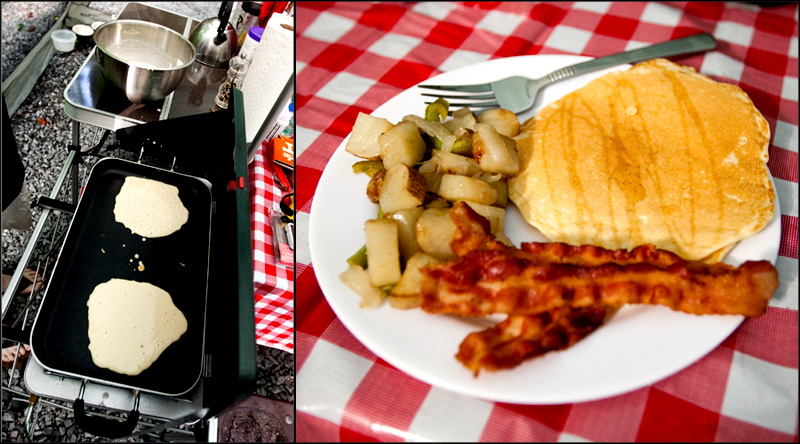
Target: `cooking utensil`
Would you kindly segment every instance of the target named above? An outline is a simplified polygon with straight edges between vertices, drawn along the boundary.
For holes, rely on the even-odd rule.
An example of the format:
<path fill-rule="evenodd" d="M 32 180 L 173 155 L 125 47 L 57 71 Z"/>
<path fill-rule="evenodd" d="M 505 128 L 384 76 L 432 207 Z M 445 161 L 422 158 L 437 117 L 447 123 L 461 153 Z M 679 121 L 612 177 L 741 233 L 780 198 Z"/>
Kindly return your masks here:
<path fill-rule="evenodd" d="M 449 104 L 455 107 L 484 108 L 501 108 L 517 113 L 525 111 L 533 105 L 539 90 L 550 83 L 569 78 L 581 74 L 625 63 L 635 63 L 651 59 L 710 50 L 716 48 L 716 40 L 709 34 L 703 33 L 697 35 L 598 58 L 562 68 L 538 79 L 515 76 L 484 84 L 454 86 L 448 85 L 419 85 L 419 87 L 442 91 L 471 92 L 488 92 L 488 94 L 476 95 L 446 95 L 421 93 L 425 96 L 460 100 Z"/>
<path fill-rule="evenodd" d="M 211 203 L 211 194 L 207 186 L 199 179 L 120 159 L 107 158 L 100 161 L 93 168 L 71 223 L 31 333 L 32 354 L 46 369 L 101 383 L 176 397 L 192 389 L 200 377 L 203 357 Z M 88 298 L 96 286 L 113 278 L 118 278 L 150 283 L 165 290 L 188 321 L 188 329 L 179 340 L 170 345 L 150 367 L 136 376 L 123 375 L 94 365 L 88 346 Z M 115 220 L 113 212 L 116 196 L 127 176 L 145 177 L 179 187 L 179 197 L 189 212 L 188 221 L 177 232 L 165 237 L 147 239 L 133 233 Z M 146 266 L 142 272 L 137 269 L 140 260 Z"/>
<path fill-rule="evenodd" d="M 134 103 L 151 102 L 161 100 L 177 88 L 186 73 L 195 61 L 196 53 L 194 46 L 181 35 L 164 26 L 149 22 L 137 20 L 117 20 L 103 24 L 94 31 L 94 38 L 97 48 L 95 52 L 95 60 L 100 66 L 104 77 L 113 85 L 123 91 L 128 99 Z"/>
<path fill-rule="evenodd" d="M 190 42 L 195 46 L 197 53 L 197 60 L 201 63 L 214 67 L 226 66 L 231 59 L 235 56 L 238 48 L 237 38 L 235 29 L 229 23 L 233 2 L 223 2 L 217 17 L 213 17 L 205 20 L 198 25 L 190 37 Z"/>

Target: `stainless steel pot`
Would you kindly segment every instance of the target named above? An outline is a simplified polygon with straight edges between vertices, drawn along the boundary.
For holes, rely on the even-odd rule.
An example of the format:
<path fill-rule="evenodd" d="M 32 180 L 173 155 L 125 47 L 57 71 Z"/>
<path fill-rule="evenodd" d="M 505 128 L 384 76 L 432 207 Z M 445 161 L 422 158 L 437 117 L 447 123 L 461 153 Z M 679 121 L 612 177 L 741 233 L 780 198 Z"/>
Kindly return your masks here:
<path fill-rule="evenodd" d="M 104 24 L 94 31 L 94 40 L 97 46 L 94 57 L 106 79 L 116 87 L 122 90 L 130 101 L 134 103 L 152 102 L 160 100 L 176 89 L 196 58 L 196 49 L 186 38 L 169 28 L 150 22 L 135 20 L 116 20 Z"/>

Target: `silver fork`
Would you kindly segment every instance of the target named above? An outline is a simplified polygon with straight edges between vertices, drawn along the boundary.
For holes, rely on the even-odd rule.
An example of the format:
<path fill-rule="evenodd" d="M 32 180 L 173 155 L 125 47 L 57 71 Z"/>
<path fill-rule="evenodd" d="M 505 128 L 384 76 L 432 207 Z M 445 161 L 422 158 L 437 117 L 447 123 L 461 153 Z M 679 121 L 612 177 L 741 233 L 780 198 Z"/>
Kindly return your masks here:
<path fill-rule="evenodd" d="M 533 106 L 538 90 L 551 83 L 585 73 L 626 63 L 635 63 L 651 59 L 711 50 L 716 47 L 716 41 L 710 34 L 704 33 L 692 36 L 598 58 L 562 68 L 537 79 L 515 76 L 484 84 L 454 86 L 448 85 L 417 85 L 420 87 L 434 90 L 470 93 L 479 92 L 488 92 L 487 94 L 471 95 L 448 95 L 420 93 L 424 96 L 446 98 L 453 107 L 486 108 L 503 108 L 519 114 Z M 452 98 L 459 101 L 453 103 Z"/>

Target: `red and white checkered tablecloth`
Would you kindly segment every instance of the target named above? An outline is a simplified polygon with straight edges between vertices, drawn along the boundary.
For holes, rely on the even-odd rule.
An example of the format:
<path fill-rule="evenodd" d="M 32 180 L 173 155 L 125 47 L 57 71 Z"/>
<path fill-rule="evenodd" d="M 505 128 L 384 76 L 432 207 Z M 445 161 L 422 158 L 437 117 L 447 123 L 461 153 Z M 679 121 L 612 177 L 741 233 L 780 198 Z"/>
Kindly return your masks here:
<path fill-rule="evenodd" d="M 626 2 L 530 3 L 298 2 L 296 11 L 298 228 L 297 279 L 298 332 L 297 375 L 297 441 L 415 440 L 466 441 L 798 441 L 798 7 L 796 3 L 765 7 L 744 3 L 630 3 Z M 533 54 L 567 54 L 597 57 L 698 33 L 709 32 L 719 41 L 714 52 L 672 59 L 718 81 L 740 85 L 769 122 L 772 138 L 769 148 L 769 164 L 780 202 L 782 236 L 777 264 L 781 283 L 765 315 L 747 320 L 714 351 L 677 374 L 633 392 L 591 402 L 545 406 L 493 403 L 452 393 L 416 380 L 383 361 L 352 336 L 330 308 L 319 287 L 308 252 L 308 223 L 316 186 L 328 160 L 350 131 L 359 112 L 369 113 L 400 92 L 442 72 L 492 59 Z"/>
<path fill-rule="evenodd" d="M 263 144 L 249 165 L 249 174 L 251 213 L 251 227 L 253 250 L 256 332 L 256 343 L 294 353 L 294 272 L 293 267 L 276 266 L 276 259 L 273 252 L 272 231 L 269 218 L 270 209 L 280 213 L 279 203 L 285 192 L 275 185 L 272 173 L 267 167 Z"/>

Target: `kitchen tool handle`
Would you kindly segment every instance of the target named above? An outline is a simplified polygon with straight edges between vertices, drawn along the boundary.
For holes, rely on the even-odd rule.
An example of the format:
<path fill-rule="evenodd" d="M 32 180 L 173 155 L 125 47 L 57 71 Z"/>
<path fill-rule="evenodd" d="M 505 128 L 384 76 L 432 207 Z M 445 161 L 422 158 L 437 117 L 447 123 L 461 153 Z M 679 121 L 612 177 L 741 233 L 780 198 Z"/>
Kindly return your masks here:
<path fill-rule="evenodd" d="M 696 35 L 645 47 L 608 56 L 598 58 L 571 66 L 575 76 L 576 75 L 626 63 L 636 63 L 656 58 L 660 58 L 711 50 L 715 48 L 717 43 L 712 35 L 705 33 L 701 33 Z"/>
<path fill-rule="evenodd" d="M 117 439 L 131 434 L 138 424 L 139 412 L 135 409 L 129 412 L 126 420 L 122 422 L 95 416 L 88 416 L 85 412 L 83 399 L 76 399 L 73 405 L 75 422 L 79 428 L 88 433 L 110 439 Z"/>
<path fill-rule="evenodd" d="M 226 41 L 226 36 L 224 32 L 228 24 L 228 21 L 231 15 L 233 2 L 230 1 L 226 2 L 222 2 L 218 17 L 220 21 L 220 25 L 217 31 L 217 35 L 214 39 L 220 43 Z"/>

